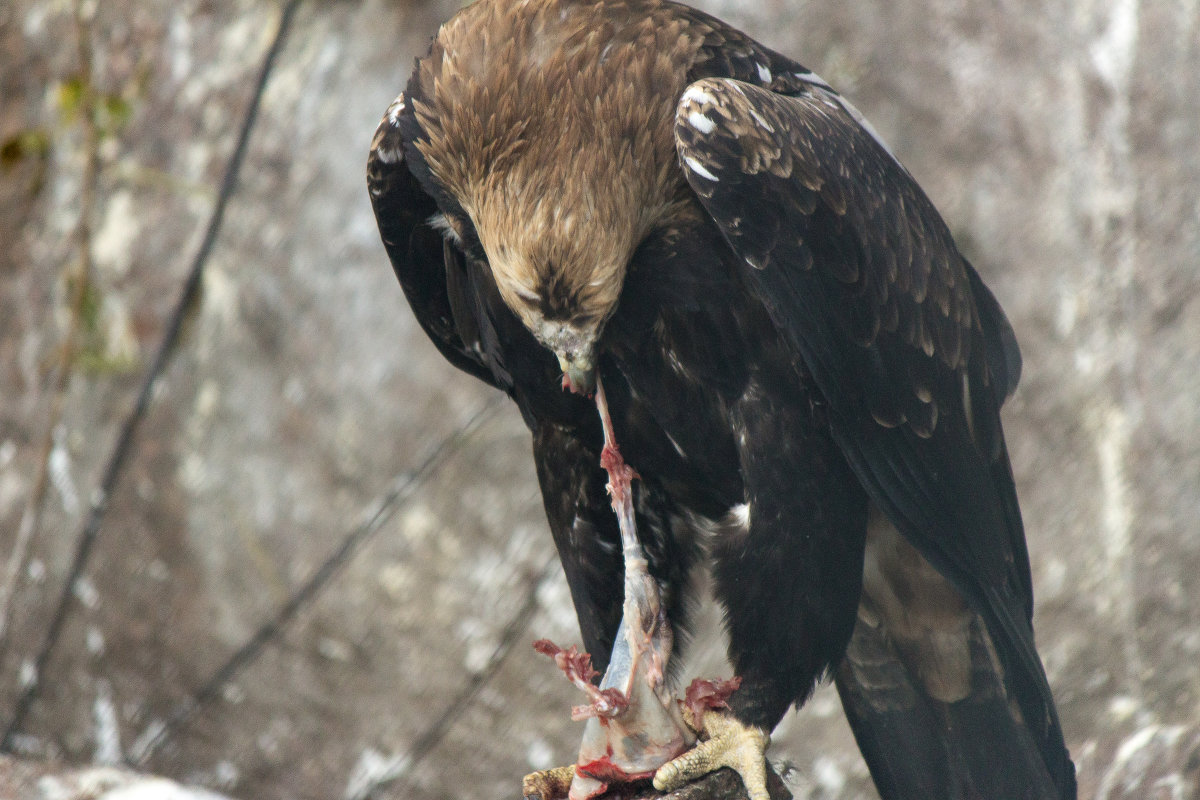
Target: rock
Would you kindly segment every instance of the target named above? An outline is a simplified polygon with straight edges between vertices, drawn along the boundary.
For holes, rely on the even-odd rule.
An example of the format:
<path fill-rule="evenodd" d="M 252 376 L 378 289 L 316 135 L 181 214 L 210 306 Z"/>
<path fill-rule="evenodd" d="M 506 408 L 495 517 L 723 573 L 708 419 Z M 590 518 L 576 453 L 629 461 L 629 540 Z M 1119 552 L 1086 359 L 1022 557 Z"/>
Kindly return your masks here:
<path fill-rule="evenodd" d="M 227 796 L 201 788 L 185 786 L 163 778 L 145 775 L 113 767 L 70 768 L 62 765 L 25 761 L 7 756 L 0 756 L 0 796 L 14 800 L 230 800 Z"/>
<path fill-rule="evenodd" d="M 74 552 L 83 515 L 198 244 L 280 6 L 251 0 L 127 0 L 95 4 L 96 88 L 128 105 L 128 116 L 103 143 L 97 214 L 97 358 L 78 368 L 66 395 L 44 523 L 20 579 L 0 660 L 0 722 L 28 679 L 42 686 L 21 738 L 34 757 L 89 764 L 98 753 L 136 754 L 321 565 L 491 395 L 446 365 L 412 322 L 377 236 L 362 175 L 370 134 L 430 36 L 459 2 L 304 3 L 268 86 L 246 163 L 179 347 L 161 378 L 94 546 L 58 644 L 41 674 L 32 669 Z M 919 180 L 1010 315 L 1025 357 L 1024 377 L 1004 416 L 1034 564 L 1037 638 L 1080 771 L 1081 797 L 1120 796 L 1132 773 L 1112 771 L 1150 757 L 1152 775 L 1196 783 L 1190 743 L 1200 714 L 1200 403 L 1200 158 L 1200 12 L 1194 3 L 1068 0 L 1029 4 L 902 0 L 834 4 L 709 0 L 701 4 L 813 68 L 852 98 Z M 563 580 L 538 577 L 552 555 L 522 423 L 506 406 L 398 502 L 308 605 L 147 760 L 147 770 L 251 798 L 343 797 L 368 753 L 390 781 L 378 797 L 454 797 L 468 773 L 477 797 L 512 797 L 524 773 L 571 760 L 582 732 L 561 712 L 577 698 L 527 646 L 535 638 L 578 641 Z M 57 91 L 78 73 L 69 4 L 45 0 L 0 2 L 0 144 L 31 131 L 28 150 L 0 175 L 0 550 L 6 558 L 33 479 L 51 402 L 46 377 L 64 328 L 64 265 L 72 263 L 82 140 Z M 834 694 L 826 687 L 773 735 L 772 757 L 789 759 L 788 783 L 796 797 L 847 800 L 875 796 Z M 532 594 L 532 617 L 487 683 L 477 681 Z M 693 647 L 693 674 L 727 674 L 717 646 Z M 1132 782 L 1138 793 L 1171 786 Z"/>

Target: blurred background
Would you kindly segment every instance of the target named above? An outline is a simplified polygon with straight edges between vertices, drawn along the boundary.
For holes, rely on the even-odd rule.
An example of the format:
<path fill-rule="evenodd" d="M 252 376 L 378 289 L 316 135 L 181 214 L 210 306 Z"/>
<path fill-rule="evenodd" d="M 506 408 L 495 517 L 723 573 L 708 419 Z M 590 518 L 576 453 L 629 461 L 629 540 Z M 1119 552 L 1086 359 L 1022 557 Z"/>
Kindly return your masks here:
<path fill-rule="evenodd" d="M 573 613 L 539 504 L 526 432 L 513 408 L 443 362 L 413 322 L 378 238 L 363 179 L 372 131 L 454 1 L 294 2 L 263 90 L 255 88 L 286 6 L 266 0 L 8 0 L 0 5 L 0 721 L 9 731 L 0 782 L 23 768 L 125 763 L 239 798 L 516 798 L 524 772 L 573 761 L 582 727 L 568 718 L 577 693 L 529 644 L 538 637 L 578 641 Z M 927 191 L 1012 320 L 1025 357 L 1024 379 L 1004 415 L 1034 563 L 1037 635 L 1086 798 L 1200 797 L 1200 9 L 1195 0 L 810 0 L 706 0 L 698 4 L 817 71 L 860 106 Z M 781 726 L 772 749 L 798 797 L 845 800 L 876 797 L 831 688 Z M 199 257 L 202 277 L 143 409 L 137 399 Z M 698 670 L 721 674 L 719 643 L 697 647 Z M 250 132 L 236 181 L 222 190 L 241 130 Z"/>

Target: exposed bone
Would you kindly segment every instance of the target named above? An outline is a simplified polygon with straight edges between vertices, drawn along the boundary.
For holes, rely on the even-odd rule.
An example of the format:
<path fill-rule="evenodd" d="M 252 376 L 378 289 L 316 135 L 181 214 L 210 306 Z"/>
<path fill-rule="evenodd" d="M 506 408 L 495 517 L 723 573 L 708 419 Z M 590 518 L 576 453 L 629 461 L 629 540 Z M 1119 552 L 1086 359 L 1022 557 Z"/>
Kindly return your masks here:
<path fill-rule="evenodd" d="M 573 708 L 572 718 L 587 720 L 569 796 L 573 800 L 586 800 L 604 793 L 610 784 L 651 778 L 657 769 L 695 743 L 695 735 L 686 723 L 664 680 L 673 640 L 656 582 L 648 573 L 648 564 L 636 535 L 631 486 L 635 473 L 620 457 L 602 383 L 597 377 L 595 398 L 605 434 L 601 462 L 609 475 L 608 488 L 619 523 L 625 566 L 623 614 L 608 666 L 599 688 L 593 687 L 590 657 L 572 648 L 565 650 L 542 639 L 534 647 L 553 658 L 566 675 L 589 696 L 591 704 Z"/>

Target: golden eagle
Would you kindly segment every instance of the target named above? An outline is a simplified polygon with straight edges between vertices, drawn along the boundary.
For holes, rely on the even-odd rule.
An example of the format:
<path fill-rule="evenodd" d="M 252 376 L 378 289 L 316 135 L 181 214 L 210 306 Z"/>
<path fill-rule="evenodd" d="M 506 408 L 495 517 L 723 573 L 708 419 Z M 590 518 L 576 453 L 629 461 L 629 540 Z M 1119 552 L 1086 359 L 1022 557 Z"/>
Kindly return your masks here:
<path fill-rule="evenodd" d="M 756 757 L 790 704 L 803 702 L 821 677 L 830 673 L 880 794 L 885 798 L 1074 798 L 1074 772 L 1033 635 L 1031 578 L 1022 522 L 1000 420 L 1000 407 L 1019 381 L 1020 355 L 1010 324 L 923 191 L 851 104 L 814 73 L 707 14 L 664 0 L 481 0 L 445 23 L 376 131 L 367 168 L 370 195 L 387 253 L 419 323 L 449 362 L 509 394 L 528 423 L 548 521 L 568 580 L 586 647 L 603 670 L 622 616 L 621 539 L 605 493 L 600 424 L 585 394 L 601 375 L 623 454 L 641 475 L 634 494 L 638 533 L 671 624 L 686 627 L 684 595 L 692 568 L 707 566 L 726 619 L 731 659 L 741 686 L 728 699 L 728 737 L 757 742 Z"/>

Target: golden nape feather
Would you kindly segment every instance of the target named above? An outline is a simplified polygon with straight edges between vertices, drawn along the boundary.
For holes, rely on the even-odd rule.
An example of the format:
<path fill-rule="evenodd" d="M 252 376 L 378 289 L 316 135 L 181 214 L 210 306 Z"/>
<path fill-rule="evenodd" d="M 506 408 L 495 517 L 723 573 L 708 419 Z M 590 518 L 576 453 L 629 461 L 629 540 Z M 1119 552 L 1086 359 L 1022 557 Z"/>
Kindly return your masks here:
<path fill-rule="evenodd" d="M 693 29 L 661 8 L 628 24 L 620 6 L 536 2 L 525 4 L 474 4 L 442 28 L 416 74 L 423 99 L 414 105 L 424 136 L 415 143 L 433 175 L 470 218 L 506 303 L 537 334 L 542 319 L 574 322 L 594 335 L 614 309 L 633 250 L 653 228 L 680 208 L 687 186 L 677 166 L 672 124 L 676 102 L 687 81 L 686 67 L 703 41 Z"/>

